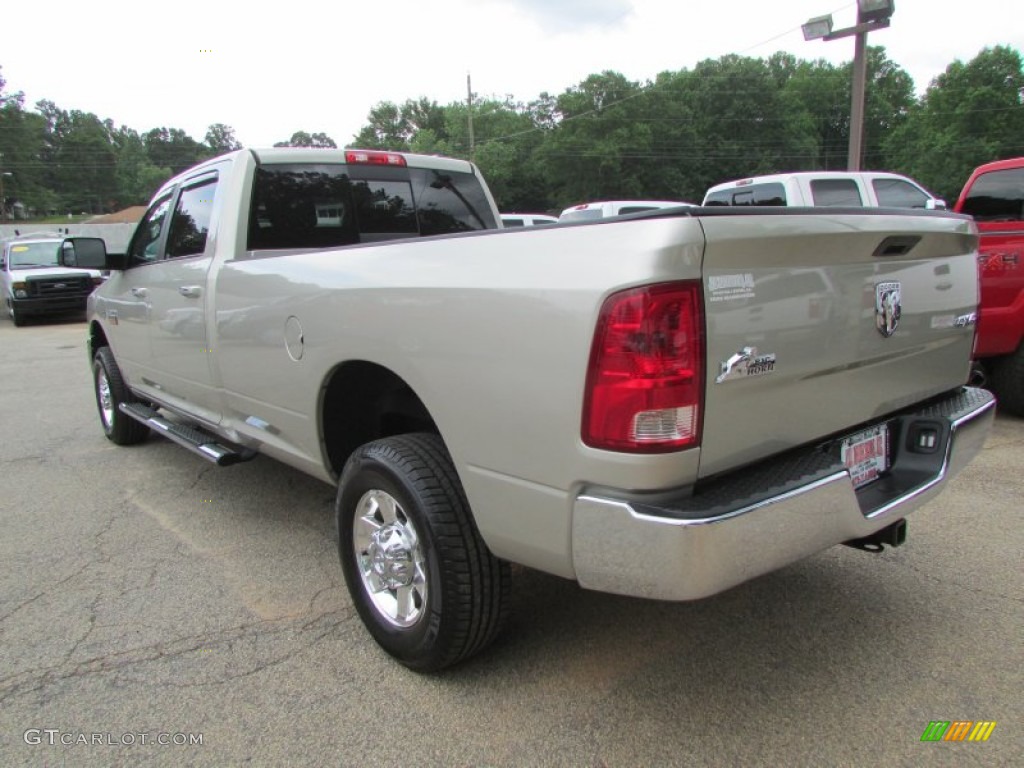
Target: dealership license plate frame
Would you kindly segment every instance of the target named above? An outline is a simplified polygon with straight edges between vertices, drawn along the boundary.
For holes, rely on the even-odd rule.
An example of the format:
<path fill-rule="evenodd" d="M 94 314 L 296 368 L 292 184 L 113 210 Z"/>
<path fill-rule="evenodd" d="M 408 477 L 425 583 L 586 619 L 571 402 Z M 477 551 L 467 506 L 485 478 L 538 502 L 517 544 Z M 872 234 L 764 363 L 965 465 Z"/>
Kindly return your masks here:
<path fill-rule="evenodd" d="M 843 438 L 840 444 L 840 457 L 850 476 L 855 490 L 859 490 L 881 477 L 891 466 L 891 429 L 889 423 L 881 423 Z"/>

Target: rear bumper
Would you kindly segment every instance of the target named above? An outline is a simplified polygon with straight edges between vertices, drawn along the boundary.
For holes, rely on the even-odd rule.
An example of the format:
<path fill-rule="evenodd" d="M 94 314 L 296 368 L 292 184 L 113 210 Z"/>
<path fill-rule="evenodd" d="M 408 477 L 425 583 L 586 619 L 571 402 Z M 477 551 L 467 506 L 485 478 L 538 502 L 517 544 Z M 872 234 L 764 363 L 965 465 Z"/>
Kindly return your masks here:
<path fill-rule="evenodd" d="M 572 527 L 573 560 L 577 578 L 582 586 L 601 591 L 666 600 L 690 600 L 709 596 L 842 542 L 865 537 L 897 521 L 933 498 L 982 448 L 995 415 L 995 398 L 986 390 L 965 388 L 930 404 L 880 420 L 890 424 L 892 467 L 883 477 L 857 491 L 839 457 L 838 439 L 775 458 L 698 486 L 694 493 L 670 499 L 647 500 L 594 490 L 575 500 Z M 911 438 L 921 427 L 936 431 L 937 445 L 924 453 L 913 446 Z"/>

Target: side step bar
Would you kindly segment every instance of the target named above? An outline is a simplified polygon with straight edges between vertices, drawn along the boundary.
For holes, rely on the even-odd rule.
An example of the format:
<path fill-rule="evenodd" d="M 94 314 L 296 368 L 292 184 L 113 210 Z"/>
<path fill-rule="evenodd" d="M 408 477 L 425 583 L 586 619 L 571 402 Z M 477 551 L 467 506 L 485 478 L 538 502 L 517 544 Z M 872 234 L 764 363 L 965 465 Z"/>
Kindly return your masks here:
<path fill-rule="evenodd" d="M 121 403 L 119 407 L 120 411 L 131 418 L 144 424 L 156 432 L 205 459 L 220 466 L 226 466 L 250 460 L 257 455 L 256 451 L 236 446 L 227 446 L 218 442 L 216 437 L 198 428 L 175 423 L 163 417 L 153 408 L 137 403 Z"/>

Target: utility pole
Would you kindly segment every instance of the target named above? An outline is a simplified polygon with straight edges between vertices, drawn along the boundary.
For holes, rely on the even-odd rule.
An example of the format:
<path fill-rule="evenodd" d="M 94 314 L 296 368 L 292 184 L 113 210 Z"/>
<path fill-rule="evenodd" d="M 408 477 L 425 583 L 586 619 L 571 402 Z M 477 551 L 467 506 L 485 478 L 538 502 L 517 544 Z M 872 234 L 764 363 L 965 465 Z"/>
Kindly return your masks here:
<path fill-rule="evenodd" d="M 475 147 L 473 123 L 473 97 L 471 85 L 471 77 L 469 72 L 467 72 L 467 97 L 468 119 L 469 149 L 470 160 L 475 162 Z"/>
<path fill-rule="evenodd" d="M 3 154 L 0 152 L 0 224 L 4 223 L 6 219 L 5 192 L 4 191 L 3 180 L 5 175 L 2 170 Z"/>

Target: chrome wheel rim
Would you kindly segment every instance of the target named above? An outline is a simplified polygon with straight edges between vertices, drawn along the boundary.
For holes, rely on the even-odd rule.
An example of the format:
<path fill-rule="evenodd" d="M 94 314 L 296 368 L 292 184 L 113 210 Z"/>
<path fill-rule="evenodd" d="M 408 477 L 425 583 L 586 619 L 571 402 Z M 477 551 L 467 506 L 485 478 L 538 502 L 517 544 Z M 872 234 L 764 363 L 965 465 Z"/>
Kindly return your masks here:
<path fill-rule="evenodd" d="M 110 428 L 112 424 L 114 416 L 114 408 L 113 399 L 108 379 L 104 370 L 100 368 L 97 378 L 97 386 L 98 400 L 101 417 L 105 427 Z"/>
<path fill-rule="evenodd" d="M 376 611 L 390 625 L 397 628 L 407 628 L 416 624 L 424 615 L 428 596 L 427 565 L 417 530 L 396 499 L 382 490 L 374 489 L 365 493 L 358 502 L 353 522 L 353 545 L 356 562 L 364 589 Z"/>

